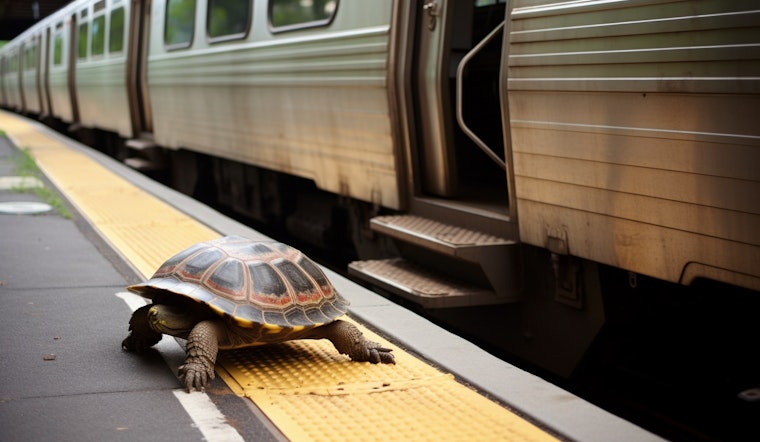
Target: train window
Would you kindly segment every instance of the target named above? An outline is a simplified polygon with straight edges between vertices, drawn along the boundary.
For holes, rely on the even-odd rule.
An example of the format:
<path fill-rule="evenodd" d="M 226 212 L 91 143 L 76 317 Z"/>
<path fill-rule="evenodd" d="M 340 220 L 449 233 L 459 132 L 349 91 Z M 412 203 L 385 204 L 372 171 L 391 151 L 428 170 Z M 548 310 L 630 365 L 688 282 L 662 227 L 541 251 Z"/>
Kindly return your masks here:
<path fill-rule="evenodd" d="M 83 23 L 79 25 L 78 38 L 78 58 L 82 59 L 87 57 L 87 46 L 88 38 L 87 40 L 88 32 L 88 23 Z"/>
<path fill-rule="evenodd" d="M 166 0 L 166 17 L 164 33 L 164 40 L 166 45 L 171 49 L 189 47 L 192 43 L 195 18 L 195 0 Z"/>
<path fill-rule="evenodd" d="M 62 37 L 63 23 L 58 21 L 55 26 L 55 30 L 53 35 L 53 57 L 52 61 L 53 65 L 58 66 L 62 64 L 63 58 L 63 35 Z"/>
<path fill-rule="evenodd" d="M 105 15 L 101 15 L 92 19 L 91 32 L 91 54 L 94 56 L 102 55 L 104 53 L 105 45 Z"/>
<path fill-rule="evenodd" d="M 34 45 L 29 47 L 24 50 L 24 67 L 23 65 L 24 70 L 36 68 L 36 45 Z"/>
<path fill-rule="evenodd" d="M 271 29 L 275 32 L 281 32 L 309 27 L 328 25 L 334 17 L 337 9 L 337 0 L 269 0 L 269 20 Z"/>
<path fill-rule="evenodd" d="M 59 33 L 57 33 L 54 38 L 53 53 L 53 65 L 58 66 L 62 64 L 63 60 L 63 36 Z"/>
<path fill-rule="evenodd" d="M 212 41 L 223 41 L 244 38 L 247 34 L 250 25 L 251 9 L 251 1 L 227 0 L 209 0 L 208 5 L 207 28 L 207 34 Z"/>
<path fill-rule="evenodd" d="M 125 12 L 123 6 L 112 11 L 110 15 L 109 51 L 109 53 L 117 53 L 122 51 L 124 40 L 124 28 Z"/>

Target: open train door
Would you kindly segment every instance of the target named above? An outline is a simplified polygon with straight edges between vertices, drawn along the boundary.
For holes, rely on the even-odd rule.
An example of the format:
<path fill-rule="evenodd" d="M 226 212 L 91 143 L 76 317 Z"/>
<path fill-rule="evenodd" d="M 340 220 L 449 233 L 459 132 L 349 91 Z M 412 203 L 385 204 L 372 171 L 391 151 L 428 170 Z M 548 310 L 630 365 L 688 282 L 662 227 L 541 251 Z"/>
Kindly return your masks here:
<path fill-rule="evenodd" d="M 393 40 L 395 76 L 390 94 L 397 104 L 401 136 L 408 155 L 408 213 L 373 217 L 369 227 L 379 234 L 394 238 L 399 257 L 352 262 L 348 268 L 351 274 L 431 310 L 514 303 L 521 301 L 521 265 L 514 204 L 510 204 L 509 164 L 503 127 L 508 127 L 502 108 L 506 101 L 502 91 L 502 45 L 506 4 L 498 0 L 427 0 L 396 3 Z"/>
<path fill-rule="evenodd" d="M 505 0 L 461 0 L 457 1 L 425 0 L 416 3 L 416 11 L 409 11 L 414 17 L 414 42 L 409 45 L 413 55 L 410 60 L 410 86 L 415 131 L 412 154 L 417 165 L 414 184 L 416 196 L 426 198 L 442 198 L 460 206 L 476 207 L 500 216 L 508 216 L 510 208 L 507 164 L 505 152 L 505 127 L 502 110 L 501 70 L 503 33 L 506 5 Z"/>
<path fill-rule="evenodd" d="M 129 21 L 129 29 L 127 61 L 127 82 L 130 111 L 133 129 L 133 137 L 139 140 L 148 137 L 152 130 L 152 118 L 147 86 L 147 59 L 149 43 L 151 0 L 132 0 Z"/>

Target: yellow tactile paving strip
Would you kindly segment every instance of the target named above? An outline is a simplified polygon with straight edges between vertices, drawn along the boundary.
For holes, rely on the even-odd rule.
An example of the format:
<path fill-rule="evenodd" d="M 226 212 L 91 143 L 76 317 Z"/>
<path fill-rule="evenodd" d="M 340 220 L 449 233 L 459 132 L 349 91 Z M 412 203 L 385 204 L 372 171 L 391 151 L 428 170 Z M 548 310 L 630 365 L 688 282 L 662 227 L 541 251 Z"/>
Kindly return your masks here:
<path fill-rule="evenodd" d="M 328 341 L 301 341 L 220 353 L 217 370 L 233 391 L 252 400 L 288 438 L 294 441 L 422 440 L 441 441 L 505 440 L 528 441 L 555 440 L 552 436 L 503 407 L 455 380 L 453 376 L 427 364 L 362 328 L 368 337 L 394 349 L 397 365 L 376 365 L 352 362 L 336 352 Z M 6 112 L 0 112 L 0 126 L 18 146 L 29 149 L 42 171 L 111 244 L 146 278 L 168 257 L 194 243 L 218 237 L 218 233 L 117 176 L 89 157 L 40 132 L 28 121 Z"/>
<path fill-rule="evenodd" d="M 216 232 L 112 173 L 106 168 L 82 153 L 69 148 L 57 140 L 36 130 L 34 125 L 3 111 L 0 115 L 0 128 L 8 134 L 17 146 L 28 149 L 43 173 L 111 244 L 120 253 L 144 276 L 149 277 L 161 263 L 178 251 L 198 242 L 215 238 L 220 235 Z"/>

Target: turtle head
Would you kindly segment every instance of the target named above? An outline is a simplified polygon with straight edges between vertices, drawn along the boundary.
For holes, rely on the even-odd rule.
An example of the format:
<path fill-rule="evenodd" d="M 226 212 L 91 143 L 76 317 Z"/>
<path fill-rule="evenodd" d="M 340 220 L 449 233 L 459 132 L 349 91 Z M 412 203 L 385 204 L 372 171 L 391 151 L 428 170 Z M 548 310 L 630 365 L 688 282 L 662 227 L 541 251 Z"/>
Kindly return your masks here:
<path fill-rule="evenodd" d="M 197 324 L 198 320 L 192 313 L 191 310 L 179 305 L 155 304 L 148 311 L 148 322 L 153 330 L 158 332 L 184 338 L 186 338 L 192 329 Z"/>

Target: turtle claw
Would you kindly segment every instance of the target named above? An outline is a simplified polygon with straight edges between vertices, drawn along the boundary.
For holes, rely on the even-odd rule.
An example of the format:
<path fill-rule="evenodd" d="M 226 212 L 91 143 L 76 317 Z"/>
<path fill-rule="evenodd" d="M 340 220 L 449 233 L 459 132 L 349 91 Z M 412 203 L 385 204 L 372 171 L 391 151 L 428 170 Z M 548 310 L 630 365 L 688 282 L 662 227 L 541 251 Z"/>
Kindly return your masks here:
<path fill-rule="evenodd" d="M 391 353 L 392 349 L 379 347 L 370 349 L 370 353 L 369 362 L 375 364 L 379 363 L 390 364 L 395 364 L 395 356 Z"/>
<path fill-rule="evenodd" d="M 123 350 L 128 351 L 137 351 L 137 345 L 132 335 L 129 336 L 123 340 L 121 346 Z"/>
<path fill-rule="evenodd" d="M 353 360 L 359 362 L 369 362 L 373 364 L 377 364 L 381 363 L 386 364 L 395 364 L 395 356 L 391 353 L 392 349 L 382 347 L 381 344 L 367 340 L 362 337 L 355 343 L 354 351 L 349 353 L 349 357 Z"/>
<path fill-rule="evenodd" d="M 179 371 L 178 373 L 180 381 L 185 387 L 187 392 L 189 393 L 194 389 L 200 391 L 204 391 L 206 386 L 215 378 L 215 373 L 212 366 L 211 370 L 202 363 L 192 362 L 188 362 L 179 367 Z"/>
<path fill-rule="evenodd" d="M 373 364 L 383 363 L 384 364 L 395 364 L 395 356 L 391 353 L 392 349 L 385 348 L 381 347 L 376 343 L 371 341 L 367 341 L 366 356 L 365 360 Z"/>
<path fill-rule="evenodd" d="M 137 353 L 141 353 L 147 350 L 160 341 L 161 335 L 153 336 L 144 337 L 136 336 L 134 332 L 122 341 L 121 346 L 123 350 Z"/>

